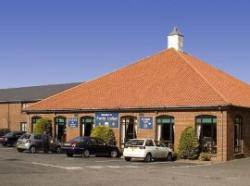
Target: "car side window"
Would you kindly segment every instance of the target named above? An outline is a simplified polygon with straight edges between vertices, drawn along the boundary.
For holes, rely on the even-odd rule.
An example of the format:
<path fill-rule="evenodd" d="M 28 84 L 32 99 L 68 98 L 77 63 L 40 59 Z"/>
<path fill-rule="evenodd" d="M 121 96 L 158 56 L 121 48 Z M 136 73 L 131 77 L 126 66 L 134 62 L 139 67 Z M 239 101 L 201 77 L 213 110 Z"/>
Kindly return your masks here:
<path fill-rule="evenodd" d="M 161 147 L 161 143 L 159 141 L 155 141 L 157 147 Z"/>
<path fill-rule="evenodd" d="M 97 141 L 94 139 L 90 139 L 89 141 L 89 145 L 97 145 Z"/>
<path fill-rule="evenodd" d="M 154 144 L 152 140 L 147 140 L 146 142 L 146 146 L 154 146 Z"/>
<path fill-rule="evenodd" d="M 105 145 L 105 144 L 102 140 L 98 139 L 97 140 L 97 144 L 100 145 Z"/>
<path fill-rule="evenodd" d="M 160 147 L 166 147 L 166 145 L 165 144 L 161 142 L 160 145 Z"/>
<path fill-rule="evenodd" d="M 41 139 L 41 136 L 40 135 L 36 135 L 35 134 L 34 139 L 39 140 Z"/>

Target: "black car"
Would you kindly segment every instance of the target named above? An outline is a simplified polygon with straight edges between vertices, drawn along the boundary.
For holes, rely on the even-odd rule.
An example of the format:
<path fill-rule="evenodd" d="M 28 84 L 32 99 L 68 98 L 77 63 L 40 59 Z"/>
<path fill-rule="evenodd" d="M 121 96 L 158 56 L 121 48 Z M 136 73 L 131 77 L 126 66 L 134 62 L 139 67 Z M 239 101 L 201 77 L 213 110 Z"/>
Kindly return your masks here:
<path fill-rule="evenodd" d="M 19 137 L 23 135 L 25 132 L 21 131 L 13 131 L 15 132 L 10 132 L 3 136 L 3 138 L 2 145 L 5 146 L 10 146 L 8 147 L 12 146 L 15 146 L 17 141 Z"/>
<path fill-rule="evenodd" d="M 119 156 L 120 155 L 119 151 L 117 147 L 113 145 L 109 145 L 107 144 L 102 140 L 98 138 L 88 137 L 76 137 L 63 145 L 62 150 L 67 153 L 65 154 L 69 157 L 71 157 L 75 154 L 78 154 L 85 158 L 85 157 L 89 157 L 90 155 L 101 156 L 107 156 L 112 157 L 114 158 Z"/>
<path fill-rule="evenodd" d="M 5 135 L 11 131 L 8 129 L 0 129 L 0 143 L 1 145 L 4 140 L 4 135 Z"/>

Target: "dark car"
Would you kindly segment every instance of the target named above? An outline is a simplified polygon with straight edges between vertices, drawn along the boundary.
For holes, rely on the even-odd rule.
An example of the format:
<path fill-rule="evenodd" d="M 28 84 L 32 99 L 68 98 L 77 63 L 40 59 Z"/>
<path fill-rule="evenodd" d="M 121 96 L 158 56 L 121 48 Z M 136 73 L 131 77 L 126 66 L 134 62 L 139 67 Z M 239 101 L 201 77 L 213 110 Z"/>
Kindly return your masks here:
<path fill-rule="evenodd" d="M 90 155 L 101 156 L 107 156 L 112 157 L 114 158 L 119 156 L 120 155 L 119 151 L 117 147 L 113 145 L 109 145 L 107 144 L 102 140 L 98 138 L 88 137 L 76 137 L 63 145 L 62 150 L 67 153 L 65 154 L 69 157 L 71 157 L 75 154 L 78 154 L 85 158 L 85 157 L 89 157 Z"/>
<path fill-rule="evenodd" d="M 0 143 L 1 145 L 4 140 L 4 135 L 5 135 L 11 131 L 8 129 L 0 129 Z"/>
<path fill-rule="evenodd" d="M 18 139 L 18 138 L 22 136 L 25 132 L 21 131 L 13 131 L 15 132 L 10 132 L 3 136 L 2 146 L 3 144 L 3 146 L 7 146 L 12 147 L 10 146 L 15 146 Z"/>
<path fill-rule="evenodd" d="M 42 151 L 43 149 L 43 143 L 41 137 L 41 135 L 35 134 L 29 134 L 27 133 L 23 135 L 18 139 L 16 147 L 18 151 L 18 152 L 22 152 L 26 150 L 27 150 L 32 153 L 36 153 L 38 151 Z M 51 140 L 49 145 L 49 149 L 51 152 L 60 153 L 61 153 L 61 143 L 56 140 Z"/>

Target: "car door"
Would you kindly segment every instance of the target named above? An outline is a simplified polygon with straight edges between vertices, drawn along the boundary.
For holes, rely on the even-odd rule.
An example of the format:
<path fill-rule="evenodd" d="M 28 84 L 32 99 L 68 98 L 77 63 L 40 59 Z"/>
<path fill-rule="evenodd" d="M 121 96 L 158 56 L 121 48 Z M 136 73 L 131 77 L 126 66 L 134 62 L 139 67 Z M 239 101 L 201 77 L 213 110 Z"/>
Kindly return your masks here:
<path fill-rule="evenodd" d="M 34 135 L 34 145 L 39 149 L 43 149 L 43 141 L 42 143 L 41 135 Z"/>
<path fill-rule="evenodd" d="M 149 139 L 147 140 L 146 141 L 145 145 L 146 151 L 147 153 L 151 153 L 154 158 L 158 158 L 157 148 L 153 140 Z"/>
<path fill-rule="evenodd" d="M 109 146 L 105 144 L 105 142 L 104 141 L 100 139 L 96 139 L 97 143 L 97 151 L 98 155 L 102 156 L 107 155 L 109 154 L 111 150 Z"/>
<path fill-rule="evenodd" d="M 166 146 L 163 142 L 160 142 L 159 145 L 158 149 L 159 147 L 159 158 L 166 158 L 168 154 L 168 150 Z"/>
<path fill-rule="evenodd" d="M 92 138 L 90 138 L 88 142 L 88 147 L 87 147 L 90 153 L 91 154 L 98 155 L 98 147 L 96 139 Z"/>

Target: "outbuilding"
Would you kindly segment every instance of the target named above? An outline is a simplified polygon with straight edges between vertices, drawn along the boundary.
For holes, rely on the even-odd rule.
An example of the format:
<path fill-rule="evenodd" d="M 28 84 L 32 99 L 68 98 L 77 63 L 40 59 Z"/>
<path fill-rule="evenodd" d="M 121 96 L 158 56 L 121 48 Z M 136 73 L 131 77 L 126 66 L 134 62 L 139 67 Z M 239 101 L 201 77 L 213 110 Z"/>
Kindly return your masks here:
<path fill-rule="evenodd" d="M 35 116 L 50 118 L 52 121 L 54 136 L 61 140 L 60 132 L 61 128 L 66 128 L 66 140 L 81 135 L 86 136 L 90 135 L 91 129 L 98 125 L 109 125 L 113 130 L 115 134 L 117 145 L 122 148 L 127 140 L 134 138 L 140 138 L 149 137 L 164 141 L 169 146 L 177 148 L 182 131 L 189 126 L 194 127 L 203 151 L 213 153 L 214 159 L 223 161 L 233 159 L 240 156 L 250 156 L 250 87 L 248 83 L 243 82 L 183 51 L 183 36 L 176 27 L 168 36 L 168 48 L 151 56 L 106 75 L 91 81 L 85 83 L 36 103 L 25 109 L 30 117 L 30 126 Z"/>

